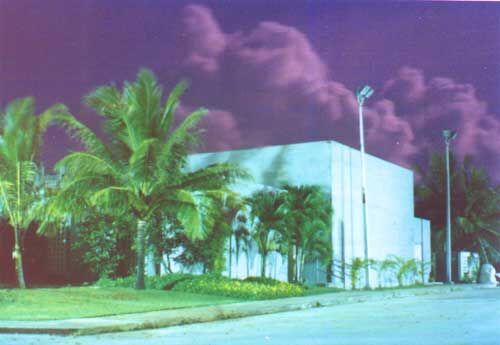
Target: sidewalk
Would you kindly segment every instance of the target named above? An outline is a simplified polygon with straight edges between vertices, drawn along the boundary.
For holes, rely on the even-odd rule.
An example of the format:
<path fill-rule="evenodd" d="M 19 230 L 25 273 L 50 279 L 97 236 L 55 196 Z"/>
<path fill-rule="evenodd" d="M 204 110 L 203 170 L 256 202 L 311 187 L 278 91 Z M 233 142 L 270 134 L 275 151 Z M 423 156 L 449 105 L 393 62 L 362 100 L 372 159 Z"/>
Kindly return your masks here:
<path fill-rule="evenodd" d="M 167 327 L 184 324 L 197 323 L 259 315 L 336 305 L 424 295 L 435 295 L 451 293 L 455 291 L 460 291 L 476 287 L 469 285 L 450 286 L 442 285 L 408 289 L 377 291 L 352 291 L 332 293 L 320 295 L 238 303 L 214 306 L 188 308 L 112 316 L 61 320 L 43 321 L 0 321 L 0 333 L 27 333 L 50 334 L 75 334 L 82 335 Z"/>

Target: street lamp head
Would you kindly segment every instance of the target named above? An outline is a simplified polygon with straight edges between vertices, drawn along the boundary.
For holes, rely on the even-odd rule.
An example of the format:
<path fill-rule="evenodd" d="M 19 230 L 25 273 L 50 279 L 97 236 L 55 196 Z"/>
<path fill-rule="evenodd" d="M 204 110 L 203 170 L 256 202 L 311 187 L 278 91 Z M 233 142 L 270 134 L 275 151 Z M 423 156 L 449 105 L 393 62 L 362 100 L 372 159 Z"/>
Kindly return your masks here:
<path fill-rule="evenodd" d="M 374 92 L 374 91 L 370 86 L 366 85 L 365 86 L 359 89 L 358 90 L 356 94 L 357 95 L 357 99 L 359 103 L 363 103 L 365 99 L 366 99 L 372 96 Z"/>
<path fill-rule="evenodd" d="M 456 138 L 457 134 L 457 132 L 456 131 L 448 130 L 443 130 L 443 136 L 446 143 L 448 143 L 452 140 Z"/>

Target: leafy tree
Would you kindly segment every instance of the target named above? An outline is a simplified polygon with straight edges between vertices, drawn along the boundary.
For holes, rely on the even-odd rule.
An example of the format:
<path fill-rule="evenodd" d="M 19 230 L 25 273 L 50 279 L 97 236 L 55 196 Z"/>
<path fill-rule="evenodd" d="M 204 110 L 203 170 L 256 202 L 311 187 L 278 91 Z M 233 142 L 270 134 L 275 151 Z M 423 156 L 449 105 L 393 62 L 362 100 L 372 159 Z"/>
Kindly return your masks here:
<path fill-rule="evenodd" d="M 136 274 L 135 288 L 144 290 L 144 263 L 149 223 L 155 214 L 162 214 L 163 210 L 175 215 L 190 239 L 204 239 L 213 224 L 214 201 L 231 192 L 225 187 L 233 180 L 246 174 L 230 164 L 217 164 L 192 172 L 185 172 L 187 155 L 197 142 L 198 134 L 195 130 L 207 110 L 198 109 L 184 119 L 178 126 L 174 127 L 174 114 L 179 103 L 179 98 L 186 89 L 186 83 L 178 84 L 163 104 L 162 90 L 152 72 L 142 69 L 134 83 L 125 82 L 121 91 L 114 86 L 100 86 L 85 98 L 85 103 L 104 119 L 104 130 L 108 137 L 106 141 L 101 140 L 89 129 L 75 119 L 68 119 L 65 124 L 69 131 L 84 144 L 86 151 L 72 153 L 63 158 L 55 167 L 65 170 L 60 193 L 54 198 L 50 209 L 53 217 L 71 209 L 71 214 L 80 214 L 87 205 L 73 202 L 81 198 L 104 214 L 117 218 L 132 214 L 136 220 L 135 230 Z"/>
<path fill-rule="evenodd" d="M 458 162 L 452 155 L 450 160 L 451 190 L 452 240 L 453 250 L 467 250 L 478 252 L 484 262 L 500 263 L 500 201 L 500 186 L 493 186 L 487 174 L 483 169 L 474 167 L 472 158 L 468 156 L 464 158 L 463 163 Z M 427 171 L 417 167 L 422 180 L 415 188 L 417 214 L 431 220 L 433 242 L 433 251 L 443 252 L 446 226 L 446 175 L 445 160 L 443 156 L 436 154 L 432 154 Z"/>
<path fill-rule="evenodd" d="M 88 264 L 90 270 L 100 278 L 115 278 L 127 276 L 131 274 L 134 263 L 131 247 L 133 240 L 129 231 L 127 230 L 133 222 L 131 219 L 114 219 L 108 216 L 101 216 L 97 212 L 83 220 L 75 224 L 71 228 L 74 234 L 74 240 L 72 243 L 73 250 L 77 252 L 82 253 L 81 257 L 84 263 Z"/>
<path fill-rule="evenodd" d="M 66 109 L 62 104 L 57 104 L 51 107 L 38 116 L 34 115 L 35 111 L 35 101 L 31 98 L 21 98 L 11 102 L 4 110 L 0 110 L 0 199 L 2 216 L 6 218 L 14 231 L 14 244 L 13 255 L 19 288 L 26 288 L 23 266 L 22 244 L 21 235 L 38 216 L 37 209 L 42 199 L 44 187 L 41 182 L 39 164 L 40 152 L 43 142 L 43 135 L 50 124 L 54 122 L 57 117 L 66 113 Z"/>
<path fill-rule="evenodd" d="M 220 204 L 217 212 L 214 213 L 214 221 L 209 236 L 203 239 L 192 240 L 182 233 L 177 234 L 178 241 L 177 246 L 182 250 L 181 254 L 176 257 L 175 260 L 185 266 L 192 266 L 196 264 L 201 264 L 203 268 L 203 273 L 213 273 L 220 274 L 226 267 L 225 252 L 227 240 L 231 237 L 231 226 L 228 214 L 230 212 Z"/>
<path fill-rule="evenodd" d="M 232 230 L 232 224 L 236 213 L 238 212 L 239 198 L 226 198 L 221 201 L 217 201 L 217 210 L 214 214 L 214 220 L 212 228 L 210 232 L 210 236 L 200 240 L 192 240 L 182 234 L 178 235 L 179 240 L 178 247 L 182 248 L 182 252 L 175 260 L 180 263 L 187 266 L 191 266 L 195 264 L 201 264 L 203 267 L 203 273 L 212 273 L 221 274 L 226 267 L 226 262 L 225 251 L 227 241 L 231 238 Z M 231 252 L 231 245 L 228 250 Z M 230 269 L 228 274 L 231 275 Z"/>
<path fill-rule="evenodd" d="M 252 235 L 261 256 L 261 277 L 265 277 L 266 271 L 267 257 L 270 251 L 278 249 L 279 237 L 278 229 L 283 226 L 283 219 L 282 215 L 279 211 L 279 207 L 283 204 L 284 200 L 283 192 L 260 190 L 252 194 L 248 201 L 251 208 L 250 215 L 252 219 L 253 231 Z"/>
<path fill-rule="evenodd" d="M 213 273 L 220 274 L 224 269 L 225 264 L 224 255 L 225 243 L 229 235 L 220 226 L 216 226 L 206 238 L 198 240 L 189 239 L 183 232 L 178 232 L 176 237 L 178 242 L 178 248 L 182 248 L 182 252 L 173 260 L 181 264 L 185 267 L 193 266 L 199 264 L 202 266 L 202 273 Z"/>

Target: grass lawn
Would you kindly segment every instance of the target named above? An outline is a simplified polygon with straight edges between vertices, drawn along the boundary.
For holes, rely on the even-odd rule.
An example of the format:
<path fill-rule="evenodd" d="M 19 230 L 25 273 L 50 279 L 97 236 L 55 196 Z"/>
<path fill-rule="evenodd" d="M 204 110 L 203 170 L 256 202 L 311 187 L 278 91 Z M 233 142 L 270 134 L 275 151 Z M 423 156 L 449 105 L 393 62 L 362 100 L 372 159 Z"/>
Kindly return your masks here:
<path fill-rule="evenodd" d="M 49 320 L 110 315 L 139 312 L 221 304 L 238 302 L 238 299 L 180 292 L 156 290 L 145 290 L 139 291 L 129 288 L 66 287 L 62 288 L 22 289 L 0 289 L 0 320 Z"/>
<path fill-rule="evenodd" d="M 343 289 L 342 289 L 334 287 L 321 287 L 314 286 L 310 287 L 304 291 L 304 296 L 317 295 L 330 293 L 343 292 L 347 290 Z"/>

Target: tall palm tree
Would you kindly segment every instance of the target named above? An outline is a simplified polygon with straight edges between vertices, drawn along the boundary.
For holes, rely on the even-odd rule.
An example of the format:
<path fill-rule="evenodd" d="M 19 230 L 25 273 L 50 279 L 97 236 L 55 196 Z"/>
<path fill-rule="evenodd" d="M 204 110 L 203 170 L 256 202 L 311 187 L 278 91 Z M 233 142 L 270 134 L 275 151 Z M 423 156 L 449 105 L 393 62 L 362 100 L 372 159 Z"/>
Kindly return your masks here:
<path fill-rule="evenodd" d="M 239 257 L 242 250 L 247 254 L 246 260 L 247 266 L 247 270 L 246 275 L 249 276 L 249 254 L 251 237 L 250 231 L 247 225 L 247 217 L 243 212 L 239 212 L 236 216 L 232 234 L 233 234 L 235 247 L 235 253 L 236 265 L 237 271 L 239 266 Z M 236 277 L 238 277 L 238 270 L 236 273 Z"/>
<path fill-rule="evenodd" d="M 108 141 L 102 141 L 88 128 L 74 119 L 65 121 L 65 125 L 73 135 L 82 141 L 87 151 L 70 153 L 55 166 L 65 172 L 60 192 L 53 202 L 52 209 L 58 212 L 67 212 L 69 206 L 76 215 L 82 211 L 80 205 L 71 201 L 82 198 L 102 212 L 118 217 L 124 214 L 131 214 L 136 218 L 135 247 L 137 259 L 136 279 L 135 288 L 144 289 L 144 264 L 148 224 L 154 215 L 168 210 L 168 214 L 174 214 L 190 238 L 199 239 L 205 237 L 213 223 L 212 213 L 214 202 L 231 192 L 225 187 L 236 178 L 246 176 L 243 171 L 229 164 L 215 164 L 193 172 L 185 172 L 187 155 L 197 142 L 198 136 L 195 128 L 206 113 L 205 108 L 196 110 L 184 119 L 178 126 L 174 128 L 174 114 L 179 103 L 179 98 L 187 87 L 186 83 L 177 84 L 164 103 L 162 99 L 162 90 L 152 72 L 144 69 L 139 71 L 136 82 L 125 82 L 121 91 L 114 86 L 100 86 L 85 98 L 85 103 L 104 119 L 104 130 L 108 137 Z"/>
<path fill-rule="evenodd" d="M 266 273 L 267 257 L 270 251 L 275 250 L 278 248 L 279 229 L 283 226 L 283 218 L 279 211 L 279 207 L 283 204 L 283 192 L 261 190 L 252 194 L 248 201 L 251 208 L 250 215 L 252 219 L 253 228 L 253 238 L 257 245 L 261 258 L 261 277 L 265 277 Z"/>
<path fill-rule="evenodd" d="M 460 173 L 461 177 L 459 180 L 461 189 L 463 194 L 462 211 L 456 217 L 457 231 L 455 241 L 457 242 L 456 249 L 461 250 L 467 250 L 478 252 L 483 262 L 490 263 L 500 263 L 500 185 L 491 186 L 489 178 L 484 170 L 473 167 L 470 158 L 466 157 Z"/>
<path fill-rule="evenodd" d="M 296 281 L 302 280 L 304 264 L 307 259 L 311 259 L 322 258 L 326 260 L 331 256 L 329 234 L 331 214 L 331 205 L 329 200 L 324 194 L 319 186 L 310 185 L 308 186 L 293 186 L 287 185 L 283 187 L 286 191 L 284 198 L 284 202 L 279 210 L 283 215 L 286 226 L 282 227 L 283 237 L 286 241 L 285 246 L 288 256 L 288 272 L 289 280 L 292 275 Z"/>
<path fill-rule="evenodd" d="M 51 107 L 38 116 L 34 115 L 35 111 L 35 101 L 30 97 L 13 100 L 5 109 L 0 111 L 0 199 L 2 216 L 7 218 L 14 231 L 14 249 L 12 255 L 15 262 L 15 267 L 19 288 L 25 288 L 26 286 L 23 268 L 23 260 L 21 235 L 37 217 L 36 206 L 41 200 L 41 193 L 43 189 L 40 178 L 39 159 L 44 134 L 49 125 L 54 122 L 55 118 L 66 113 L 65 105 L 57 104 Z"/>
<path fill-rule="evenodd" d="M 465 157 L 463 162 L 458 162 L 452 155 L 451 160 L 451 188 L 452 242 L 453 250 L 467 250 L 478 252 L 484 262 L 500 263 L 500 212 L 500 186 L 494 186 L 484 170 L 473 166 L 473 159 L 469 156 Z M 443 252 L 445 222 L 446 216 L 445 161 L 442 155 L 432 154 L 427 170 L 416 167 L 421 177 L 421 182 L 415 187 L 417 214 L 431 220 L 433 240 L 433 251 Z"/>

